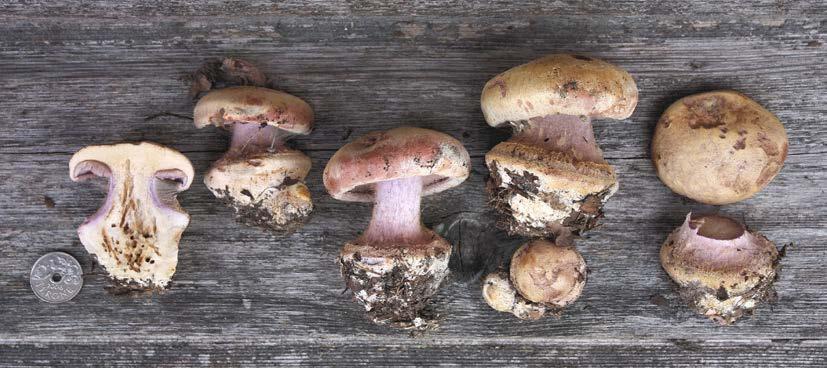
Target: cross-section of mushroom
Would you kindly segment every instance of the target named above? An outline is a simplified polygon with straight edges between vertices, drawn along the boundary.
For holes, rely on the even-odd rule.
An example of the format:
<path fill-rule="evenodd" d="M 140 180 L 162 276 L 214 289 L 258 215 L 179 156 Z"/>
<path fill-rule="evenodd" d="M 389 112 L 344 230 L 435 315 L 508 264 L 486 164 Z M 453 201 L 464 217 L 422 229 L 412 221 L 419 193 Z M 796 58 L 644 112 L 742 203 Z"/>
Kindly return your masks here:
<path fill-rule="evenodd" d="M 205 176 L 204 182 L 214 195 L 233 208 L 240 222 L 289 233 L 303 225 L 313 208 L 310 193 L 304 182 L 311 165 L 310 158 L 298 151 L 285 146 L 285 139 L 294 134 L 307 134 L 312 130 L 313 112 L 307 103 L 296 97 L 282 92 L 259 87 L 244 86 L 226 88 L 210 92 L 197 103 L 194 113 L 194 124 L 199 128 L 210 125 L 232 130 L 232 137 L 229 150 L 222 158 L 215 162 Z"/>
<path fill-rule="evenodd" d="M 80 181 L 96 177 L 108 178 L 109 190 L 103 205 L 78 228 L 78 234 L 82 244 L 97 260 L 115 280 L 124 284 L 146 288 L 166 288 L 176 270 L 178 255 L 178 244 L 182 234 L 189 223 L 189 216 L 178 204 L 176 194 L 190 187 L 194 173 L 190 161 L 178 151 L 155 143 L 143 142 L 138 144 L 127 143 L 86 147 L 74 154 L 70 161 L 70 176 L 73 181 Z"/>
<path fill-rule="evenodd" d="M 460 142 L 446 134 L 426 129 L 404 127 L 382 132 L 372 132 L 344 146 L 331 158 L 324 171 L 324 183 L 331 196 L 344 201 L 374 202 L 373 216 L 367 230 L 357 239 L 346 244 L 340 252 L 339 263 L 347 286 L 376 323 L 390 323 L 403 326 L 415 321 L 448 272 L 451 244 L 423 225 L 420 218 L 420 197 L 440 192 L 460 184 L 469 176 L 470 156 Z"/>
<path fill-rule="evenodd" d="M 488 124 L 495 127 L 510 124 L 515 132 L 512 138 L 495 146 L 486 156 L 486 163 L 491 173 L 488 187 L 493 207 L 503 214 L 505 227 L 509 232 L 530 236 L 553 236 L 564 226 L 576 232 L 591 229 L 602 214 L 603 204 L 618 188 L 614 170 L 604 159 L 601 150 L 595 141 L 591 122 L 592 118 L 626 119 L 631 115 L 638 101 L 637 87 L 629 73 L 604 61 L 578 55 L 550 55 L 504 72 L 490 80 L 485 86 L 481 98 L 481 107 Z"/>

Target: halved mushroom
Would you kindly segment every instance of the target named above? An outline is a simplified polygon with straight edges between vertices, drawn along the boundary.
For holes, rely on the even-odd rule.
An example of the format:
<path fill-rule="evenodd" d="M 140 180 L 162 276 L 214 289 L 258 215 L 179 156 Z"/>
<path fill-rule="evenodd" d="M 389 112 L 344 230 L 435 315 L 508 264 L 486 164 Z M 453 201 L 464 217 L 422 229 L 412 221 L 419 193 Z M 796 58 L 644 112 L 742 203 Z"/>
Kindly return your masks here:
<path fill-rule="evenodd" d="M 635 109 L 638 99 L 637 86 L 628 72 L 601 60 L 582 56 L 561 54 L 547 56 L 503 72 L 486 83 L 481 98 L 481 107 L 488 124 L 495 127 L 511 124 L 515 133 L 512 138 L 499 144 L 486 154 L 486 163 L 490 171 L 488 189 L 492 204 L 504 217 L 503 225 L 508 232 L 529 236 L 554 236 L 565 227 L 577 232 L 591 229 L 602 214 L 603 203 L 619 188 L 614 170 L 604 159 L 593 133 L 591 120 L 596 118 L 627 119 Z"/>
<path fill-rule="evenodd" d="M 188 189 L 194 176 L 192 165 L 186 157 L 176 150 L 150 142 L 135 143 L 126 143 L 85 147 L 73 155 L 70 161 L 70 176 L 73 181 L 80 181 L 95 177 L 103 177 L 109 179 L 109 191 L 102 206 L 78 228 L 78 235 L 86 250 L 95 257 L 112 278 L 125 284 L 146 288 L 166 288 L 176 270 L 178 255 L 178 244 L 182 234 L 188 225 L 190 217 L 180 206 L 176 198 L 177 193 Z"/>
<path fill-rule="evenodd" d="M 238 220 L 245 223 L 284 232 L 290 232 L 302 226 L 312 211 L 313 205 L 309 191 L 304 181 L 311 167 L 310 158 L 298 151 L 285 147 L 285 141 L 291 134 L 309 134 L 312 128 L 313 112 L 308 104 L 295 96 L 265 88 L 246 86 L 225 88 L 211 92 L 199 100 L 194 110 L 194 124 L 199 128 L 210 125 L 232 130 L 232 138 L 228 152 L 212 166 L 205 176 L 204 182 L 213 194 L 234 209 Z"/>

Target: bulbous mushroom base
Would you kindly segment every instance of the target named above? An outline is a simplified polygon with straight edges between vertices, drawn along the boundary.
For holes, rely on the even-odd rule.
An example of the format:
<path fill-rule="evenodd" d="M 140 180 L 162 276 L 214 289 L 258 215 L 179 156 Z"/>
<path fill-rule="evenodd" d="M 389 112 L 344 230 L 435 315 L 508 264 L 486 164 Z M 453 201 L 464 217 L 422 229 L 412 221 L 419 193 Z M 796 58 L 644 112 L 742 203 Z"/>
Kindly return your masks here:
<path fill-rule="evenodd" d="M 746 292 L 738 295 L 730 295 L 722 288 L 715 290 L 696 284 L 692 284 L 685 286 L 680 286 L 679 292 L 682 299 L 686 301 L 689 306 L 698 313 L 722 325 L 732 324 L 744 315 L 750 315 L 760 302 L 771 298 L 774 294 L 772 286 L 775 275 L 771 277 L 762 278 L 758 285 Z"/>
<path fill-rule="evenodd" d="M 618 186 L 614 171 L 608 164 L 577 160 L 571 155 L 517 142 L 506 141 L 499 144 L 486 154 L 486 163 L 491 174 L 487 186 L 492 206 L 503 215 L 500 226 L 510 233 L 526 236 L 545 237 L 555 235 L 561 227 L 567 227 L 576 232 L 586 231 L 596 226 L 599 218 L 603 215 L 603 204 L 617 191 Z"/>
<path fill-rule="evenodd" d="M 404 327 L 417 327 L 421 312 L 448 273 L 448 265 L 452 246 L 444 239 L 432 233 L 431 241 L 422 244 L 412 245 L 384 245 L 380 247 L 355 241 L 346 244 L 341 251 L 338 259 L 347 288 L 352 291 L 355 299 L 364 306 L 370 319 L 379 324 L 388 324 Z"/>
<path fill-rule="evenodd" d="M 762 301 L 774 296 L 773 284 L 778 274 L 780 255 L 773 243 L 761 234 L 749 232 L 744 226 L 732 219 L 717 215 L 697 215 L 689 214 L 683 225 L 671 233 L 663 245 L 660 252 L 661 263 L 664 269 L 677 284 L 681 296 L 692 309 L 714 321 L 724 325 L 731 324 L 744 315 L 749 314 Z"/>
<path fill-rule="evenodd" d="M 507 272 L 501 270 L 490 274 L 483 280 L 483 296 L 489 306 L 500 312 L 510 313 L 519 318 L 525 320 L 537 320 L 547 316 L 552 316 L 559 318 L 562 314 L 563 308 L 543 303 L 535 303 L 521 296 L 514 287 L 510 280 Z"/>
<path fill-rule="evenodd" d="M 310 167 L 309 158 L 296 150 L 278 153 L 262 153 L 245 157 L 223 158 L 215 163 L 205 177 L 205 184 L 216 197 L 234 210 L 238 221 L 247 225 L 256 226 L 279 232 L 290 233 L 301 227 L 308 219 L 313 210 L 313 205 L 309 190 L 303 181 Z"/>

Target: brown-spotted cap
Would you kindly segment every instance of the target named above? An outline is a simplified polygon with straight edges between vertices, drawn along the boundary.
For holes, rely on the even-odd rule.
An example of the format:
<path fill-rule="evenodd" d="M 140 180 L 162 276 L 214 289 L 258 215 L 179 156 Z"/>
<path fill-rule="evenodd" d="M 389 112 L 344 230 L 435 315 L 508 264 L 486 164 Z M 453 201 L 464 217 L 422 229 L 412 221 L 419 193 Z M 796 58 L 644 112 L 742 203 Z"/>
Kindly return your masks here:
<path fill-rule="evenodd" d="M 558 114 L 584 116 L 595 118 L 626 119 L 631 115 L 638 103 L 638 92 L 635 82 L 629 73 L 618 67 L 601 60 L 585 56 L 562 54 L 553 54 L 510 69 L 489 80 L 484 87 L 481 98 L 481 108 L 488 124 L 495 127 L 508 122 L 526 121 L 535 117 Z"/>
<path fill-rule="evenodd" d="M 408 127 L 401 127 L 385 131 L 371 132 L 347 144 L 338 150 L 330 160 L 325 168 L 323 178 L 324 184 L 331 196 L 339 200 L 367 202 L 373 201 L 374 193 L 374 183 L 409 177 L 423 177 L 423 195 L 437 193 L 455 186 L 464 181 L 469 176 L 470 162 L 469 154 L 460 142 L 447 134 L 427 129 Z"/>
<path fill-rule="evenodd" d="M 282 92 L 266 88 L 249 86 L 241 86 L 221 89 L 210 92 L 197 102 L 194 112 L 194 124 L 198 129 L 208 125 L 214 125 L 220 127 L 234 123 L 246 123 L 270 125 L 294 134 L 308 134 L 312 129 L 314 117 L 313 111 L 307 103 L 298 97 Z"/>

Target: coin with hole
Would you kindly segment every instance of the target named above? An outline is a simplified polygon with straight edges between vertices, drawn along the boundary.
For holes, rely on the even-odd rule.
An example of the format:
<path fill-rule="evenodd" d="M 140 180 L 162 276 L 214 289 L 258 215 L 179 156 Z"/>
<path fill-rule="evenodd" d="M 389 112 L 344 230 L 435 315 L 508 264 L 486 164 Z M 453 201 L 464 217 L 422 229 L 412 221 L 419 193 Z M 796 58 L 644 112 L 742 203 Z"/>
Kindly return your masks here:
<path fill-rule="evenodd" d="M 40 257 L 35 263 L 31 271 L 30 278 L 30 284 L 33 291 L 36 296 L 43 301 L 50 303 L 59 303 L 66 302 L 72 299 L 79 293 L 83 283 L 81 266 L 77 260 L 69 254 L 62 252 L 51 252 Z"/>

